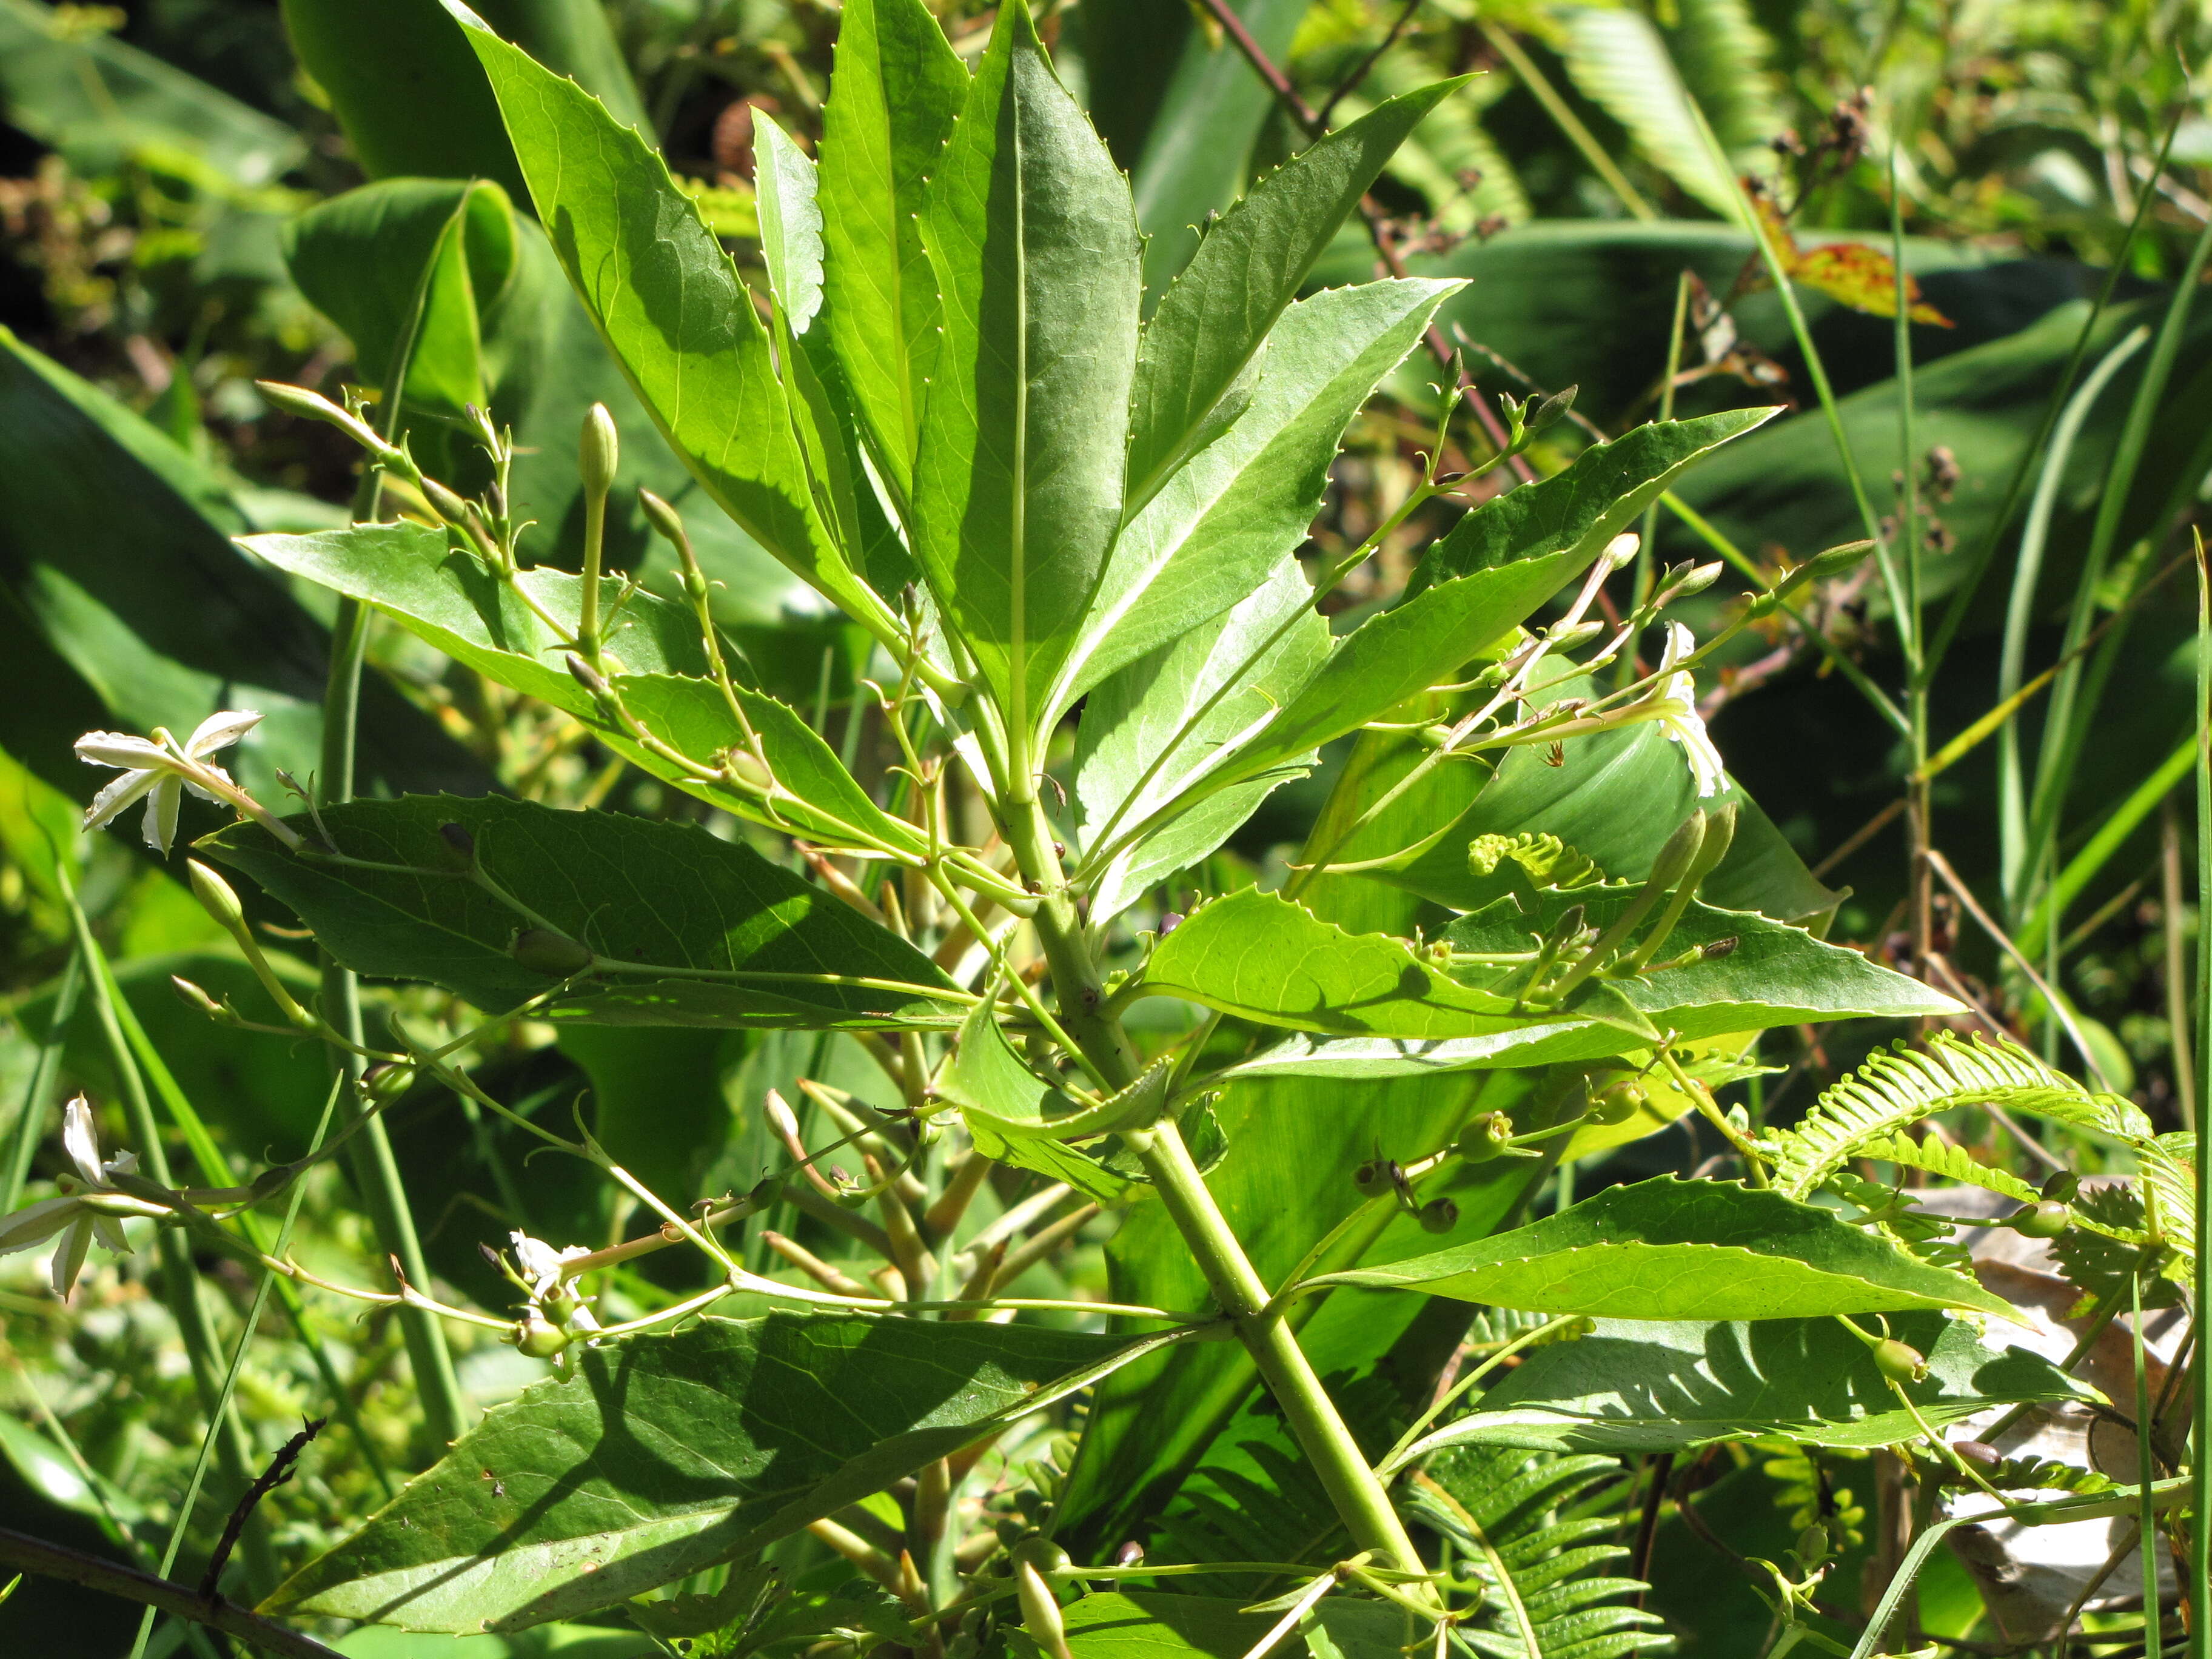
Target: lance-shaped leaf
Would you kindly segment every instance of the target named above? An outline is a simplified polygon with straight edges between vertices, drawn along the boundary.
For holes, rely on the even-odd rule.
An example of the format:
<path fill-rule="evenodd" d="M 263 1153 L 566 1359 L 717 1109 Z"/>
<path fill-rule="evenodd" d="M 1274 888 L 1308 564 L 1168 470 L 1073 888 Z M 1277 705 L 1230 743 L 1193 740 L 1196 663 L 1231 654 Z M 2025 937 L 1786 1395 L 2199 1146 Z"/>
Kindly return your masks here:
<path fill-rule="evenodd" d="M 1386 1037 L 1316 1037 L 1300 1032 L 1212 1076 L 1207 1081 L 1277 1077 L 1303 1077 L 1356 1082 L 1474 1070 L 1540 1066 L 1558 1061 L 1600 1058 L 1633 1047 L 1636 1038 L 1571 1012 L 1528 1018 L 1515 1028 L 1479 1036 L 1421 1041 Z"/>
<path fill-rule="evenodd" d="M 840 15 L 833 76 L 819 151 L 819 191 L 824 217 L 826 323 L 883 475 L 902 498 L 909 491 L 925 390 L 937 342 L 938 294 L 919 229 L 926 183 L 968 95 L 968 74 L 922 0 L 848 0 Z"/>
<path fill-rule="evenodd" d="M 340 963 L 366 975 L 429 981 L 495 1012 L 556 990 L 545 1017 L 616 1024 L 828 1028 L 954 1025 L 971 1001 L 910 945 L 740 843 L 724 842 L 697 827 L 505 799 L 414 796 L 325 809 L 320 816 L 340 855 L 287 851 L 258 825 L 237 824 L 199 843 L 210 854 L 240 869 L 295 911 Z M 455 824 L 473 845 L 473 864 L 453 842 Z M 315 822 L 302 816 L 295 824 L 313 847 Z M 519 959 L 514 945 L 521 930 L 532 932 Z"/>
<path fill-rule="evenodd" d="M 1534 555 L 1572 549 L 1587 560 L 1632 524 L 1678 476 L 1725 442 L 1764 423 L 1779 410 L 1755 407 L 1680 421 L 1647 423 L 1613 441 L 1594 444 L 1559 475 L 1510 491 L 1474 510 L 1430 550 L 1407 586 L 1415 594 L 1430 584 Z"/>
<path fill-rule="evenodd" d="M 1380 934 L 1352 935 L 1271 893 L 1250 887 L 1200 908 L 1159 945 L 1144 971 L 1147 993 L 1182 997 L 1264 1024 L 1363 1036 L 1423 1039 L 1498 1037 L 1543 1024 L 1557 1030 L 1558 1020 L 1516 1014 L 1511 1000 L 1462 985 L 1405 940 Z M 1609 1028 L 1595 1038 L 1607 1053 L 1648 1044 L 1657 1037 L 1632 1011 L 1597 1002 L 1581 1012 L 1588 1026 Z"/>
<path fill-rule="evenodd" d="M 1407 135 L 1448 95 L 1465 83 L 1463 79 L 1435 83 L 1389 101 L 1358 120 L 1318 140 L 1257 184 L 1209 230 L 1146 326 L 1133 394 L 1127 473 L 1128 513 L 1133 514 L 1187 458 L 1218 431 L 1221 400 L 1265 347 L 1267 374 L 1278 373 L 1282 340 L 1269 332 L 1337 230 Z"/>
<path fill-rule="evenodd" d="M 656 151 L 576 84 L 553 74 L 483 26 L 459 0 L 447 0 L 489 77 L 541 221 L 570 280 L 658 427 L 709 495 L 763 547 L 882 636 L 895 636 L 897 624 L 882 599 L 848 562 L 817 505 L 766 329 L 732 264 Z"/>
<path fill-rule="evenodd" d="M 593 726 L 605 742 L 654 776 L 725 810 L 833 845 L 874 848 L 919 860 L 927 850 L 917 830 L 879 809 L 817 733 L 779 700 L 738 684 L 734 693 L 783 791 L 771 813 L 754 798 L 696 775 L 611 720 L 564 666 L 565 641 L 538 613 L 564 620 L 580 613 L 581 578 L 539 567 L 502 581 L 472 555 L 451 550 L 441 531 L 398 521 L 309 534 L 248 537 L 243 544 L 282 571 L 363 601 L 441 651 L 502 684 L 539 699 Z M 606 577 L 601 592 L 609 653 L 622 667 L 610 678 L 629 712 L 655 738 L 709 768 L 727 748 L 749 744 L 720 687 L 711 680 L 696 614 L 686 606 L 638 591 L 622 599 L 619 579 Z"/>
<path fill-rule="evenodd" d="M 956 1052 L 937 1087 L 939 1093 L 961 1109 L 977 1150 L 983 1155 L 1063 1182 L 1103 1204 L 1124 1198 L 1130 1182 L 1084 1149 L 1035 1133 L 1046 1121 L 1073 1115 L 1078 1108 L 1066 1096 L 1036 1076 L 1013 1050 L 988 1002 L 973 1009 L 962 1027 Z"/>
<path fill-rule="evenodd" d="M 1285 312 L 1270 337 L 1264 373 L 1228 434 L 1178 470 L 1118 536 L 1048 711 L 1051 719 L 1108 675 L 1244 599 L 1304 542 L 1320 509 L 1344 428 L 1378 386 L 1413 349 L 1449 286 L 1411 281 L 1380 283 L 1318 294 Z"/>
<path fill-rule="evenodd" d="M 1109 677 L 1090 694 L 1078 732 L 1076 787 L 1085 854 L 1103 862 L 1085 872 L 1094 923 L 1115 916 L 1155 881 L 1199 862 L 1227 839 L 1273 789 L 1311 766 L 1310 752 L 1213 794 L 1171 818 L 1164 815 L 1233 749 L 1237 738 L 1271 716 L 1290 689 L 1304 681 L 1330 649 L 1327 624 L 1312 608 L 1310 587 L 1296 560 L 1285 557 L 1273 576 L 1239 603 Z"/>
<path fill-rule="evenodd" d="M 1597 549 L 1578 545 L 1431 584 L 1398 605 L 1370 619 L 1341 640 L 1274 719 L 1217 776 L 1224 781 L 1260 774 L 1359 727 L 1455 673 L 1464 663 L 1493 653 L 1529 615 L 1583 572 Z"/>
<path fill-rule="evenodd" d="M 915 491 L 917 553 L 946 620 L 975 658 L 1005 717 L 1017 763 L 1023 764 L 1119 523 L 1128 395 L 1137 343 L 1140 280 L 1137 228 L 1126 182 L 1048 60 L 1024 4 L 1005 4 L 957 125 L 931 179 L 922 228 L 943 301 L 943 336 L 926 406 Z"/>
<path fill-rule="evenodd" d="M 1946 1017 L 1966 1012 L 1961 1004 L 1920 982 L 1880 966 L 1861 952 L 1826 944 L 1801 929 L 1749 911 L 1724 910 L 1693 900 L 1655 953 L 1659 962 L 1674 964 L 1605 979 L 1602 982 L 1661 1028 L 1688 1039 L 1851 1017 Z M 1545 889 L 1498 901 L 1454 923 L 1443 937 L 1455 951 L 1488 953 L 1531 950 L 1559 923 L 1571 906 L 1583 907 L 1586 925 L 1603 930 L 1631 905 L 1640 888 L 1624 884 L 1571 890 Z M 1503 982 L 1509 970 L 1492 966 L 1455 968 L 1455 975 L 1474 986 Z"/>
<path fill-rule="evenodd" d="M 792 333 L 803 334 L 820 308 L 823 296 L 823 214 L 817 203 L 815 164 L 770 116 L 755 116 L 757 166 L 755 191 L 762 251 L 774 294 Z"/>
<path fill-rule="evenodd" d="M 1415 1456 L 1455 1443 L 1484 1443 L 1613 1455 L 1686 1450 L 1721 1442 L 1778 1436 L 1822 1446 L 1863 1448 L 1897 1444 L 1993 1407 L 2054 1401 L 2100 1401 L 2101 1396 L 2031 1349 L 1995 1346 L 1978 1335 L 1970 1322 L 1923 1312 L 1890 1317 L 1890 1334 L 1924 1354 L 1927 1377 L 1902 1385 L 1914 1410 L 1902 1405 L 1865 1344 L 1829 1317 L 1717 1322 L 1600 1320 L 1590 1336 L 1534 1350 L 1467 1415 L 1431 1434 L 1413 1450 Z"/>
<path fill-rule="evenodd" d="M 1559 1213 L 1507 1233 L 1395 1263 L 1321 1276 L 1310 1283 L 1407 1289 L 1505 1307 L 1635 1320 L 1754 1320 L 1959 1307 L 2012 1319 L 2011 1308 L 1962 1273 L 1927 1263 L 1832 1213 L 1766 1189 L 1668 1176 L 1609 1188 Z"/>
<path fill-rule="evenodd" d="M 1158 1347 L 1159 1336 L 1131 1341 L 1028 1326 L 781 1313 L 744 1322 L 708 1321 L 674 1334 L 577 1351 L 574 1376 L 533 1384 L 512 1403 L 494 1408 L 447 1455 L 343 1543 L 295 1575 L 270 1601 L 270 1608 L 456 1633 L 518 1629 L 605 1607 L 791 1534 Z"/>
<path fill-rule="evenodd" d="M 1067 1648 L 1075 1659 L 1241 1659 L 1261 1642 L 1279 1617 L 1279 1611 L 1249 1611 L 1243 1601 L 1155 1592 L 1088 1594 L 1066 1607 L 1062 1614 Z M 1400 1609 L 1380 1601 L 1356 1601 L 1340 1596 L 1324 1599 L 1302 1621 L 1303 1634 L 1290 1650 L 1335 1659 L 1388 1659 L 1402 1651 L 1406 1621 Z M 1043 1659 L 1043 1651 L 1029 1632 L 1018 1629 L 1007 1632 L 1009 1650 L 1018 1659 Z"/>

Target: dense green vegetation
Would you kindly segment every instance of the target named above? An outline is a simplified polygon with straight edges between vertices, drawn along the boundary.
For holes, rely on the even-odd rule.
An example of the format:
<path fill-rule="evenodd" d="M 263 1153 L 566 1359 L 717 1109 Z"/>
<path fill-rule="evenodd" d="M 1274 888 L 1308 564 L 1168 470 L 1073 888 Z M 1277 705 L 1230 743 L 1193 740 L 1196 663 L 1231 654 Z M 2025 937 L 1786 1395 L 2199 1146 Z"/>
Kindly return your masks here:
<path fill-rule="evenodd" d="M 2212 798 L 2201 523 L 2212 431 L 2212 128 L 2187 73 L 2212 42 L 2189 8 L 1782 0 L 381 0 L 0 1 L 0 1589 L 9 1651 L 1115 1659 L 1352 1659 L 2209 1651 L 2197 1272 Z"/>

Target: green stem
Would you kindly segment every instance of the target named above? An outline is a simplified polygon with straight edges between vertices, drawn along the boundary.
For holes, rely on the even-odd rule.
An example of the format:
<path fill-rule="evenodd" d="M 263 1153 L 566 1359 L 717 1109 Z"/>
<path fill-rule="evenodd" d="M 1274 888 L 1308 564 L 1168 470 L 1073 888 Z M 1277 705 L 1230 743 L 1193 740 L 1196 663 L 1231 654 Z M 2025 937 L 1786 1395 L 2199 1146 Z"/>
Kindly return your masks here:
<path fill-rule="evenodd" d="M 82 980 L 83 955 L 74 950 L 58 986 L 46 1033 L 20 1107 L 15 1137 L 8 1152 L 3 1178 L 0 1176 L 0 1216 L 16 1210 L 45 1121 L 44 1113 L 64 1048 L 68 1027 L 73 1018 Z"/>
<path fill-rule="evenodd" d="M 2191 1438 L 2189 1491 L 2194 1523 L 2190 1530 L 2186 1582 L 2195 1587 L 2188 1650 L 2191 1659 L 2212 1659 L 2212 1273 L 2201 1266 L 2202 1241 L 2212 1237 L 2212 1157 L 2206 1157 L 2202 1139 L 2195 1163 L 2194 1221 L 2201 1265 L 2193 1277 L 2191 1316 L 2198 1349 L 2191 1377 Z M 2212 928 L 2200 919 L 2212 912 L 2212 583 L 2201 538 L 2197 540 L 2199 580 L 2197 653 L 2197 829 L 2198 883 L 2197 978 L 2200 1002 L 2197 1064 L 2212 1069 Z M 2196 1098 L 2201 1104 L 2212 1100 L 2204 1069 L 2200 1069 Z"/>
<path fill-rule="evenodd" d="M 342 599 L 332 628 L 331 667 L 325 695 L 318 793 L 321 806 L 342 805 L 352 799 L 360 686 L 368 641 L 369 613 L 358 601 Z M 381 1249 L 398 1261 L 410 1283 L 425 1287 L 430 1281 L 398 1164 L 381 1118 L 371 1117 L 361 1125 L 349 1152 L 352 1172 Z M 466 1409 L 441 1328 L 434 1316 L 422 1309 L 402 1305 L 398 1316 L 428 1426 L 440 1445 L 458 1438 L 467 1426 Z M 323 952 L 322 998 L 324 1016 L 348 1042 L 362 1047 L 364 1033 L 357 978 L 326 951 Z M 362 1065 L 357 1055 L 334 1050 L 356 1121 L 367 1115 L 369 1105 L 359 1090 Z"/>
<path fill-rule="evenodd" d="M 1420 1556 L 1364 1456 L 1280 1314 L 1269 1310 L 1270 1295 L 1213 1198 L 1171 1118 L 1125 1133 L 1212 1292 L 1220 1311 L 1229 1317 L 1355 1544 L 1410 1573 L 1425 1572 Z M 1062 1024 L 1109 1085 L 1125 1088 L 1139 1070 L 1139 1060 L 1119 1020 L 1106 1006 L 1103 981 L 1054 850 L 1050 825 L 1031 791 L 1031 799 L 1012 806 L 1005 832 L 1024 876 L 1042 892 L 1035 922 L 1054 980 Z"/>

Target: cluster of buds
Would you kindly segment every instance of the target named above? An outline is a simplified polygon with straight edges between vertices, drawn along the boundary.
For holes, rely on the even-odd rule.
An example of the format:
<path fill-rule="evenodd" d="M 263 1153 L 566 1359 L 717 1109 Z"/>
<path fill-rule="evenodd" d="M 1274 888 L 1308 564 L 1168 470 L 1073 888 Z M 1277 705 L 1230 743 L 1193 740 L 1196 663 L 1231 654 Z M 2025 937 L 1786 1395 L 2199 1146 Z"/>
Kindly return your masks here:
<path fill-rule="evenodd" d="M 586 1298 L 576 1291 L 569 1264 L 589 1257 L 592 1252 L 574 1245 L 559 1250 L 517 1230 L 510 1233 L 514 1261 L 488 1246 L 480 1246 L 487 1260 L 501 1271 L 528 1298 L 528 1305 L 507 1338 L 511 1345 L 533 1358 L 554 1358 L 579 1340 L 588 1341 L 601 1328 Z"/>

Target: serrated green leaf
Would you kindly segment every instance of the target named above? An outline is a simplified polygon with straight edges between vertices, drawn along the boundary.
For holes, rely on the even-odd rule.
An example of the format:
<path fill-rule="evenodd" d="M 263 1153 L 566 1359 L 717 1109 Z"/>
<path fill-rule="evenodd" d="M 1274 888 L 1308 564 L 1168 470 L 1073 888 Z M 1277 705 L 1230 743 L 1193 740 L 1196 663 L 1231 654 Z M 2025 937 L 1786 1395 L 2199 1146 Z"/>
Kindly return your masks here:
<path fill-rule="evenodd" d="M 768 331 L 729 258 L 643 137 L 619 125 L 599 100 L 493 33 L 455 0 L 447 0 L 490 79 L 539 216 L 573 285 L 662 434 L 708 494 L 755 540 L 883 638 L 896 637 L 896 619 L 837 539 L 814 493 Z"/>
<path fill-rule="evenodd" d="M 1917 1439 L 1922 1427 L 1899 1401 L 1865 1345 L 1832 1318 L 1784 1319 L 1730 1322 L 1601 1320 L 1589 1336 L 1532 1352 L 1468 1414 L 1425 1437 L 1411 1455 L 1477 1443 L 1606 1454 L 1688 1450 L 1714 1443 L 1776 1435 L 1823 1447 L 1878 1447 Z M 1939 1428 L 1995 1406 L 2057 1401 L 2094 1401 L 2101 1397 L 2031 1349 L 1994 1346 L 1977 1335 L 1971 1323 L 1931 1312 L 1892 1316 L 1890 1334 L 1923 1352 L 1929 1367 L 1927 1379 L 1904 1386 L 1924 1422 Z"/>
<path fill-rule="evenodd" d="M 1075 792 L 1087 862 L 1082 867 L 1094 921 L 1108 921 L 1135 901 L 1150 884 L 1200 860 L 1226 840 L 1273 790 L 1313 763 L 1310 753 L 1212 795 L 1177 816 L 1165 817 L 1180 797 L 1216 765 L 1237 737 L 1272 714 L 1289 689 L 1304 681 L 1330 649 L 1327 624 L 1312 609 L 1310 587 L 1296 561 L 1285 558 L 1269 579 L 1239 603 L 1109 677 L 1089 695 L 1077 735 Z"/>
<path fill-rule="evenodd" d="M 1047 58 L 1024 4 L 1002 6 L 991 42 L 927 191 L 922 229 L 942 301 L 944 332 L 927 398 L 915 489 L 915 550 L 943 613 L 973 656 L 1007 724 L 1012 763 L 1024 766 L 1119 523 L 1127 402 L 1138 337 L 1139 241 L 1127 184 Z"/>
<path fill-rule="evenodd" d="M 1069 1116 L 1078 1109 L 1064 1093 L 1039 1079 L 1014 1052 L 988 1004 L 979 1004 L 963 1024 L 955 1054 L 937 1086 L 940 1096 L 960 1108 L 979 1153 L 1066 1183 L 1101 1203 L 1114 1204 L 1125 1198 L 1130 1182 L 1089 1153 L 1063 1141 L 1024 1133 L 1053 1118 Z"/>
<path fill-rule="evenodd" d="M 744 1322 L 708 1321 L 676 1334 L 577 1351 L 576 1376 L 534 1384 L 513 1403 L 495 1408 L 434 1467 L 345 1541 L 292 1577 L 268 1602 L 270 1608 L 456 1633 L 521 1628 L 601 1608 L 787 1535 L 1158 1346 L 1158 1337 L 1128 1341 L 1035 1327 L 782 1313 Z"/>
<path fill-rule="evenodd" d="M 1274 347 L 1269 331 L 1303 283 L 1314 262 L 1409 132 L 1446 97 L 1464 84 L 1464 77 L 1410 91 L 1313 143 L 1255 185 L 1208 233 L 1164 296 L 1145 329 L 1132 398 L 1126 515 L 1133 515 L 1199 445 L 1215 406 L 1265 348 L 1272 374 Z"/>
<path fill-rule="evenodd" d="M 610 963 L 561 990 L 544 1016 L 603 1024 L 825 1029 L 956 1024 L 970 1000 L 911 945 L 748 848 L 696 827 L 504 799 L 416 796 L 325 808 L 320 817 L 343 857 L 289 852 L 258 825 L 237 824 L 198 844 L 208 854 L 243 871 L 300 915 L 336 959 L 364 975 L 429 981 L 495 1012 L 559 988 L 559 977 L 519 963 L 508 949 L 519 928 L 552 929 Z M 483 882 L 460 872 L 440 830 L 451 823 L 471 836 Z M 295 825 L 313 846 L 314 822 L 302 816 Z"/>
<path fill-rule="evenodd" d="M 1828 1212 L 1762 1188 L 1668 1176 L 1609 1188 L 1563 1212 L 1506 1234 L 1396 1263 L 1322 1276 L 1310 1283 L 1408 1289 L 1498 1305 L 1634 1320 L 1753 1320 L 1960 1307 L 2011 1319 L 2011 1308 L 1966 1276 L 1928 1265 Z"/>
<path fill-rule="evenodd" d="M 823 214 L 817 201 L 815 163 L 770 115 L 755 114 L 756 200 L 762 251 L 774 293 L 791 333 L 803 334 L 822 306 L 823 272 Z"/>
<path fill-rule="evenodd" d="M 1176 471 L 1117 537 L 1048 708 L 1054 716 L 1119 669 L 1245 599 L 1303 544 L 1321 507 L 1344 428 L 1379 385 L 1414 346 L 1448 289 L 1425 283 L 1389 282 L 1317 294 L 1284 312 L 1268 339 L 1264 369 L 1228 432 Z"/>
<path fill-rule="evenodd" d="M 1404 940 L 1379 934 L 1352 935 L 1276 895 L 1249 887 L 1199 908 L 1160 945 L 1145 969 L 1145 986 L 1151 994 L 1178 996 L 1267 1025 L 1365 1037 L 1500 1039 L 1558 1020 L 1516 1013 L 1512 1000 L 1462 986 Z M 1607 1009 L 1601 1002 L 1580 1012 L 1587 1028 L 1604 1026 L 1599 1053 L 1639 1046 L 1657 1038 L 1626 1005 Z"/>
<path fill-rule="evenodd" d="M 250 537 L 243 544 L 281 570 L 365 602 L 435 647 L 501 684 L 538 698 L 592 726 L 604 741 L 652 775 L 726 810 L 832 845 L 872 847 L 917 859 L 927 850 L 918 831 L 878 809 L 817 735 L 781 701 L 740 685 L 734 690 L 787 796 L 769 813 L 753 798 L 694 774 L 605 719 L 595 699 L 565 670 L 563 640 L 537 612 L 564 620 L 580 613 L 581 578 L 540 567 L 502 581 L 472 554 L 451 550 L 442 532 L 399 521 L 305 535 Z M 615 611 L 622 584 L 610 576 L 601 580 L 608 651 L 624 670 L 611 678 L 631 714 L 658 739 L 708 767 L 744 737 L 719 685 L 702 677 L 708 667 L 695 612 L 674 602 L 635 592 Z"/>
<path fill-rule="evenodd" d="M 1507 492 L 1472 511 L 1429 550 L 1407 586 L 1413 594 L 1430 584 L 1541 554 L 1572 551 L 1576 573 L 1637 519 L 1679 475 L 1731 440 L 1763 424 L 1780 410 L 1771 407 L 1732 410 L 1683 421 L 1650 422 L 1584 450 L 1559 474 Z"/>
<path fill-rule="evenodd" d="M 939 297 L 918 227 L 928 173 L 936 163 L 968 94 L 968 73 L 921 0 L 849 0 L 841 11 L 834 70 L 819 152 L 819 192 L 823 211 L 828 325 L 882 474 L 902 499 L 909 492 L 927 382 L 935 354 Z"/>
<path fill-rule="evenodd" d="M 1694 950 L 1728 945 L 1723 954 L 1628 976 L 1604 976 L 1601 981 L 1659 1027 L 1691 1039 L 1850 1017 L 1942 1018 L 1966 1012 L 1957 1001 L 1912 979 L 1879 966 L 1861 952 L 1828 945 L 1800 929 L 1749 911 L 1725 910 L 1692 900 L 1656 953 L 1669 963 Z M 1565 891 L 1547 890 L 1503 899 L 1452 924 L 1443 937 L 1455 950 L 1484 953 L 1534 950 L 1536 938 L 1548 935 L 1572 906 L 1583 908 L 1587 926 L 1603 930 L 1631 905 L 1640 888 L 1614 884 Z M 1516 969 L 1472 964 L 1452 971 L 1471 986 L 1501 986 L 1524 975 Z"/>

